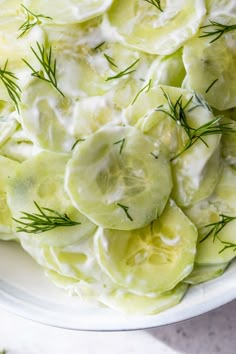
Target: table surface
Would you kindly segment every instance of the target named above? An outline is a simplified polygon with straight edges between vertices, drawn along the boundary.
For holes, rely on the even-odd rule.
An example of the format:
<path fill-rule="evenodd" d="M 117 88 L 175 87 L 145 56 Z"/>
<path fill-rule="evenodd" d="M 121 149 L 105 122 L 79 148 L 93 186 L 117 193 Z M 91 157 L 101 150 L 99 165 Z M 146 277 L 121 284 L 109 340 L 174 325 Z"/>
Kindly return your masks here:
<path fill-rule="evenodd" d="M 148 330 L 129 332 L 103 333 L 69 331 L 45 326 L 20 318 L 0 310 L 0 349 L 6 349 L 8 354 L 120 354 L 220 354 L 236 354 L 236 338 L 235 334 L 236 324 L 236 300 L 225 306 L 196 318 L 172 325 Z"/>

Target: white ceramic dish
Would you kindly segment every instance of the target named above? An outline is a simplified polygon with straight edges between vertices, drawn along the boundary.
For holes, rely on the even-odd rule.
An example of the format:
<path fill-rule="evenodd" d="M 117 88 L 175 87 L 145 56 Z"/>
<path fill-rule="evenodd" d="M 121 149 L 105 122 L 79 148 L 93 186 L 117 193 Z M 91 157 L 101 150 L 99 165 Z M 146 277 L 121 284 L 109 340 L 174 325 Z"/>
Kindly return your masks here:
<path fill-rule="evenodd" d="M 45 277 L 41 268 L 16 244 L 12 242 L 0 242 L 0 306 L 6 310 L 29 319 L 49 325 L 70 329 L 98 331 L 108 331 L 141 329 L 159 326 L 169 324 L 190 318 L 204 313 L 220 306 L 236 298 L 236 262 L 232 263 L 223 276 L 214 280 L 191 288 L 181 303 L 175 307 L 158 315 L 148 316 L 127 316 L 113 311 L 105 307 L 92 306 L 83 302 L 77 297 L 68 296 L 65 292 L 57 288 Z"/>

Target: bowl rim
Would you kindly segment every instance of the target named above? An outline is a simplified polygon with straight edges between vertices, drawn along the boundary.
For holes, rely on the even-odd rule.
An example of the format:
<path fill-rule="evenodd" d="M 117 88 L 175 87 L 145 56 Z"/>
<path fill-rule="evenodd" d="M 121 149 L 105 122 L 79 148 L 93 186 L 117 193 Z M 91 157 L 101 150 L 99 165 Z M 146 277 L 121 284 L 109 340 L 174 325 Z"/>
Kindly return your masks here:
<path fill-rule="evenodd" d="M 146 329 L 168 325 L 195 317 L 208 312 L 236 299 L 236 260 L 231 263 L 223 275 L 210 281 L 195 286 L 191 286 L 181 302 L 177 305 L 167 310 L 155 315 L 127 315 L 117 312 L 106 307 L 83 302 L 76 296 L 69 297 L 67 293 L 63 290 L 58 288 L 43 274 L 42 269 L 17 243 L 6 242 L 2 241 L 0 249 L 0 308 L 19 316 L 45 325 L 67 329 L 83 331 L 94 331 L 98 332 L 123 331 Z"/>

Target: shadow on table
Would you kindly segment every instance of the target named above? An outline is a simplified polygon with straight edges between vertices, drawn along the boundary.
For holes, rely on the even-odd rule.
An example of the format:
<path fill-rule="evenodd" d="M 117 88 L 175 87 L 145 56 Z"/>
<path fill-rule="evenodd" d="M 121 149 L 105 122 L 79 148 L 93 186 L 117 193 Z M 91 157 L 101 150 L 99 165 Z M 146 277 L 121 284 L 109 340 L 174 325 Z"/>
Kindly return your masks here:
<path fill-rule="evenodd" d="M 174 349 L 185 354 L 236 354 L 236 300 L 218 309 L 190 320 L 188 320 L 175 324 L 159 328 L 147 330 L 148 333 L 155 338 L 164 342 Z"/>

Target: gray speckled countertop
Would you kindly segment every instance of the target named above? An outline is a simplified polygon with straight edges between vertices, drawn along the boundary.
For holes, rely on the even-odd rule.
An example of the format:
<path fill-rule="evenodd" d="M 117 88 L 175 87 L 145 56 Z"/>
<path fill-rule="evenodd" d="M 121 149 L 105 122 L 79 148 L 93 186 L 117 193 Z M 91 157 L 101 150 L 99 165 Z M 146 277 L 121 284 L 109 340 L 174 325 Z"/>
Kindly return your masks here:
<path fill-rule="evenodd" d="M 109 333 L 94 333 L 69 331 L 45 326 L 26 320 L 17 317 L 0 310 L 0 352 L 4 347 L 7 351 L 7 354 L 181 354 L 236 354 L 236 300 L 214 311 L 196 318 L 169 326 L 142 331 Z"/>
<path fill-rule="evenodd" d="M 218 309 L 193 319 L 176 324 L 156 329 L 149 330 L 148 333 L 158 340 L 160 340 L 181 353 L 192 354 L 236 354 L 236 301 L 234 301 Z"/>

